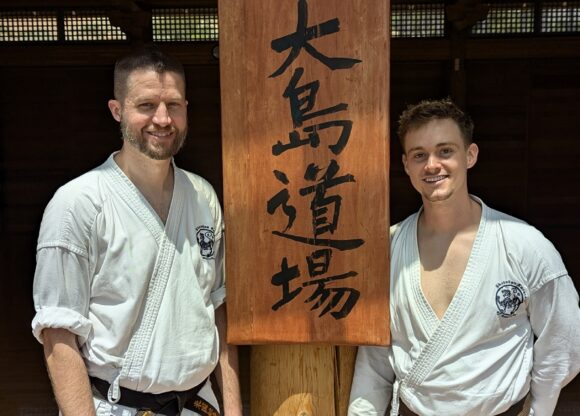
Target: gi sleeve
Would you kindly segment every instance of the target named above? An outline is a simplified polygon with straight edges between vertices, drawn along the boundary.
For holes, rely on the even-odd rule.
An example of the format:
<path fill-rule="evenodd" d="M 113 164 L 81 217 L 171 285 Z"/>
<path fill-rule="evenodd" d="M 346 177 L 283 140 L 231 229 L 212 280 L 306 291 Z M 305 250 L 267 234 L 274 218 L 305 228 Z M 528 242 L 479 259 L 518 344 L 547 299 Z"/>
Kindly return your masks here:
<path fill-rule="evenodd" d="M 64 328 L 77 335 L 81 345 L 85 343 L 92 327 L 91 323 L 88 318 L 90 281 L 89 276 L 89 267 L 87 258 L 62 247 L 50 247 L 40 249 L 37 254 L 37 264 L 33 287 L 33 296 L 36 314 L 32 322 L 33 335 L 42 344 L 42 330 L 46 328 Z"/>
<path fill-rule="evenodd" d="M 537 338 L 533 350 L 534 354 L 531 385 L 532 401 L 531 415 L 541 416 L 553 414 L 561 389 L 577 375 L 580 370 L 580 310 L 578 306 L 579 296 L 569 275 L 564 275 L 549 281 L 531 294 L 529 305 L 529 312 L 532 329 Z"/>
<path fill-rule="evenodd" d="M 91 278 L 89 256 L 89 238 L 94 221 L 99 211 L 97 206 L 90 197 L 88 188 L 82 181 L 73 181 L 59 189 L 45 210 L 40 229 L 37 250 L 37 263 L 33 286 L 33 296 L 36 313 L 32 323 L 33 334 L 39 342 L 43 342 L 41 334 L 44 328 L 64 328 L 77 335 L 81 346 L 86 340 L 92 327 L 88 317 Z"/>
<path fill-rule="evenodd" d="M 390 347 L 378 347 L 362 346 L 358 348 L 353 381 L 350 394 L 348 416 L 383 416 L 391 400 L 393 384 L 395 377 L 392 367 L 389 360 Z"/>

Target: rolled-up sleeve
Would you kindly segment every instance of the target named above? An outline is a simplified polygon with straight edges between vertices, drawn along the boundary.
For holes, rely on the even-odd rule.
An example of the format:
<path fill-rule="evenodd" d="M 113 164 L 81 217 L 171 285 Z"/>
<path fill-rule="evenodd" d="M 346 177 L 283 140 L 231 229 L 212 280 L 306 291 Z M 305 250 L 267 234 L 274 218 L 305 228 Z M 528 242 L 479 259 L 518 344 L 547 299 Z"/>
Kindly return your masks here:
<path fill-rule="evenodd" d="M 392 393 L 392 388 L 395 377 L 392 367 L 389 361 L 389 347 L 375 347 L 361 346 L 358 350 L 353 381 L 351 389 L 348 416 L 383 416 L 390 402 Z"/>
<path fill-rule="evenodd" d="M 86 257 L 67 248 L 54 245 L 50 245 L 39 249 L 37 253 L 37 265 L 34 278 L 33 297 L 36 314 L 32 322 L 32 331 L 37 340 L 42 343 L 42 330 L 46 328 L 64 328 L 77 335 L 81 346 L 87 339 L 92 327 L 88 314 L 90 294 L 90 288 L 89 265 Z"/>

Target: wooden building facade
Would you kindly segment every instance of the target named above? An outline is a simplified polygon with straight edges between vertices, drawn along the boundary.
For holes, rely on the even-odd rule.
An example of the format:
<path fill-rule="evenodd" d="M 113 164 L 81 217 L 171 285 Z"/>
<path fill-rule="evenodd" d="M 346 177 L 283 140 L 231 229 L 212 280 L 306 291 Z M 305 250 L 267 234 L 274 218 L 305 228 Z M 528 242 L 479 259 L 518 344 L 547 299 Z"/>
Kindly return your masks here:
<path fill-rule="evenodd" d="M 115 59 L 130 49 L 135 40 L 156 40 L 164 50 L 180 59 L 186 68 L 190 135 L 176 161 L 178 165 L 206 177 L 222 195 L 222 166 L 220 136 L 220 91 L 216 1 L 156 0 L 141 1 L 1 0 L 0 5 L 0 227 L 0 372 L 0 415 L 54 415 L 56 410 L 44 364 L 41 346 L 33 339 L 29 325 L 34 315 L 31 292 L 35 263 L 35 245 L 43 209 L 58 186 L 101 163 L 121 143 L 117 123 L 111 118 L 105 102 L 112 96 L 112 70 Z M 407 105 L 426 98 L 450 97 L 465 107 L 475 121 L 475 140 L 480 148 L 479 162 L 469 175 L 470 191 L 493 207 L 523 219 L 540 229 L 558 248 L 578 289 L 580 284 L 580 108 L 580 2 L 518 2 L 476 3 L 460 1 L 394 2 L 392 8 L 391 77 L 391 224 L 398 222 L 417 209 L 421 201 L 407 179 L 400 162 L 400 149 L 395 133 L 398 115 Z M 96 16 L 105 16 L 118 30 L 67 38 L 75 17 L 81 16 L 98 26 Z M 580 414 L 580 380 L 575 380 L 563 391 L 556 415 Z M 24 22 L 48 15 L 47 40 L 37 40 L 28 33 L 41 30 L 39 25 L 23 30 Z M 249 403 L 249 347 L 241 347 L 244 402 Z M 190 25 L 206 28 L 199 33 L 171 34 L 175 15 Z M 520 10 L 507 26 L 489 24 L 504 10 Z M 564 26 L 548 27 L 550 7 L 562 11 L 551 20 Z"/>

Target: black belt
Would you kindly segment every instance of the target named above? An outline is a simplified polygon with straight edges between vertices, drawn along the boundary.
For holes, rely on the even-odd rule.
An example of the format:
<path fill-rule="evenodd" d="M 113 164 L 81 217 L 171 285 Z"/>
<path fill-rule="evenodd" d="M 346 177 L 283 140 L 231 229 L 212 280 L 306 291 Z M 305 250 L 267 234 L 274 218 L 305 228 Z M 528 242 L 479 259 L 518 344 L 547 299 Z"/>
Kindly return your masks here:
<path fill-rule="evenodd" d="M 518 402 L 511 406 L 509 409 L 502 413 L 495 416 L 517 416 L 521 415 L 524 408 L 527 408 L 528 410 L 525 414 L 527 416 L 528 412 L 529 413 L 529 405 L 531 401 L 531 395 L 529 392 L 525 397 Z M 406 406 L 401 399 L 399 402 L 399 414 L 402 416 L 419 416 L 411 410 Z"/>
<path fill-rule="evenodd" d="M 172 416 L 176 416 L 180 414 L 183 408 L 194 410 L 199 413 L 209 416 L 219 415 L 219 412 L 209 403 L 197 395 L 206 382 L 206 380 L 190 390 L 182 391 L 173 391 L 157 394 L 141 392 L 135 391 L 124 387 L 120 387 L 121 396 L 118 404 L 124 406 L 138 409 L 140 411 L 150 411 L 157 415 Z M 94 377 L 89 377 L 93 388 L 93 392 L 97 397 L 107 400 L 110 384 L 104 380 Z"/>

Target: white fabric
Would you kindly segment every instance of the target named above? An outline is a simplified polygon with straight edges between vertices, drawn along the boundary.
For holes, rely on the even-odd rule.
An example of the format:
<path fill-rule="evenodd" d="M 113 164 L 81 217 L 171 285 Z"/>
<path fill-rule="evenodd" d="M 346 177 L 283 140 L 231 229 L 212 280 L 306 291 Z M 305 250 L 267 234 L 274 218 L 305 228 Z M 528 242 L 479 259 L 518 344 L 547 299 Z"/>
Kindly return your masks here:
<path fill-rule="evenodd" d="M 532 415 L 545 416 L 552 414 L 560 391 L 580 370 L 580 315 L 577 293 L 556 249 L 540 232 L 522 221 L 482 205 L 482 216 L 469 261 L 457 291 L 443 318 L 439 321 L 422 292 L 420 282 L 420 264 L 417 242 L 417 222 L 420 212 L 411 216 L 397 226 L 391 239 L 391 279 L 390 300 L 392 347 L 359 347 L 348 415 L 383 415 L 392 398 L 392 416 L 397 414 L 399 397 L 414 412 L 423 416 L 448 415 L 468 416 L 495 415 L 503 412 L 526 395 L 531 385 L 532 397 Z M 524 301 L 517 308 L 509 299 Z"/>
<path fill-rule="evenodd" d="M 201 383 L 213 370 L 218 360 L 218 336 L 213 313 L 225 300 L 225 280 L 223 270 L 223 220 L 218 200 L 210 184 L 198 176 L 174 167 L 174 190 L 166 226 L 143 196 L 116 164 L 112 155 L 103 165 L 70 182 L 59 189 L 45 210 L 38 241 L 37 262 L 33 291 L 36 314 L 32 323 L 34 336 L 42 343 L 41 331 L 45 328 L 66 328 L 77 335 L 89 374 L 112 383 L 142 392 L 159 393 L 175 390 L 187 390 Z M 118 400 L 112 387 L 113 401 Z"/>

